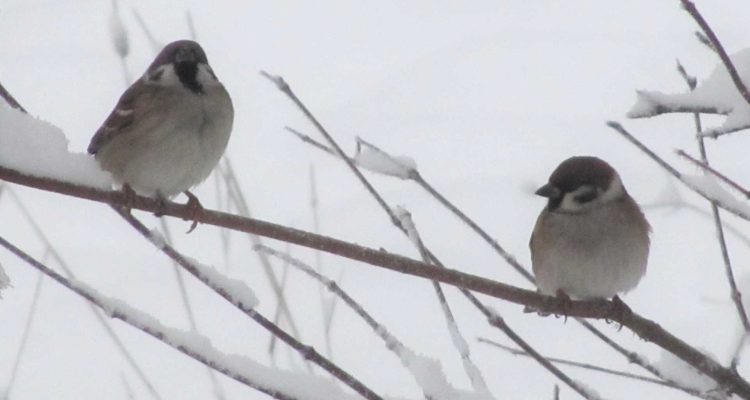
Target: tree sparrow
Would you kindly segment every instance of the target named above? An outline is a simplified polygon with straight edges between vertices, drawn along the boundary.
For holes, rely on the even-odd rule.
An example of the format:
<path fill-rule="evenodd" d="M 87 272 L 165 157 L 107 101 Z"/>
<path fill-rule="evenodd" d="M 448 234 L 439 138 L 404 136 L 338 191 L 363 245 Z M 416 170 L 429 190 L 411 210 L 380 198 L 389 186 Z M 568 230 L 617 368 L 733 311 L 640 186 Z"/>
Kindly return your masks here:
<path fill-rule="evenodd" d="M 234 112 L 232 102 L 229 95 L 208 64 L 206 54 L 199 44 L 193 41 L 182 40 L 168 44 L 157 56 L 144 74 L 123 93 L 114 109 L 94 135 L 88 148 L 103 169 L 111 173 L 116 182 L 122 185 L 124 190 L 164 200 L 183 192 L 189 197 L 189 204 L 197 211 L 201 209 L 199 201 L 188 190 L 205 180 L 216 165 L 226 148 L 232 127 Z"/>
<path fill-rule="evenodd" d="M 650 227 L 641 210 L 625 189 L 618 174 L 609 164 L 598 158 L 581 156 L 569 158 L 560 164 L 551 175 L 548 182 L 536 191 L 537 195 L 548 198 L 548 203 L 539 216 L 531 236 L 530 245 L 533 270 L 539 290 L 545 294 L 567 296 L 579 299 L 610 298 L 635 287 L 645 273 L 650 243 L 649 237 Z"/>

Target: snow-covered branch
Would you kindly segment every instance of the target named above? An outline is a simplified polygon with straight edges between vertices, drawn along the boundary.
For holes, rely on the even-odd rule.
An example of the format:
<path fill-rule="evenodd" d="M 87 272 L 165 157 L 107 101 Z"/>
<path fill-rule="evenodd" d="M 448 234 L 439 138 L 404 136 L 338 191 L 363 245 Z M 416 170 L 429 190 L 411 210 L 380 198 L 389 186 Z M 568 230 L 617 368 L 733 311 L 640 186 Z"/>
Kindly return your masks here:
<path fill-rule="evenodd" d="M 386 327 L 381 324 L 335 282 L 321 274 L 298 259 L 263 245 L 255 246 L 256 251 L 260 251 L 281 259 L 313 278 L 339 298 L 367 323 L 376 335 L 382 339 L 388 349 L 394 353 L 402 364 L 408 369 L 421 388 L 426 397 L 437 400 L 444 399 L 493 399 L 485 387 L 483 391 L 478 391 L 474 393 L 465 393 L 451 386 L 443 372 L 440 362 L 417 354 L 406 346 L 397 338 L 390 333 Z"/>
<path fill-rule="evenodd" d="M 108 315 L 144 332 L 197 361 L 216 370 L 233 379 L 277 399 L 283 400 L 304 399 L 332 399 L 353 400 L 355 396 L 343 392 L 329 381 L 309 375 L 282 371 L 263 366 L 244 356 L 223 353 L 212 346 L 208 339 L 195 333 L 164 326 L 155 318 L 126 304 L 122 301 L 105 296 L 80 281 L 65 278 L 13 245 L 4 238 L 0 236 L 0 245 L 7 249 L 28 264 L 79 295 L 98 307 Z"/>
<path fill-rule="evenodd" d="M 317 352 L 313 347 L 303 344 L 259 313 L 254 308 L 258 302 L 252 291 L 241 281 L 230 279 L 219 273 L 213 268 L 202 265 L 196 261 L 186 257 L 167 244 L 162 241 L 154 239 L 152 231 L 147 228 L 128 212 L 121 208 L 116 210 L 126 221 L 142 235 L 150 241 L 165 254 L 188 272 L 229 302 L 258 324 L 299 353 L 303 359 L 313 362 L 365 398 L 371 400 L 381 400 L 381 397 L 353 376 Z"/>

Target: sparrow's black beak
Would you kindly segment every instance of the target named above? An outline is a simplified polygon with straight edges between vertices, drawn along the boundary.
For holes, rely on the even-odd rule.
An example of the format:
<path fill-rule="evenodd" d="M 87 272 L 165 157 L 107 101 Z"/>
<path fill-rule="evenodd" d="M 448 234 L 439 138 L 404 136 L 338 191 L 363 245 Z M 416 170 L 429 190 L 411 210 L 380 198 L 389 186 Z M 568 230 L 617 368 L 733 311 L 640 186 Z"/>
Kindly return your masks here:
<path fill-rule="evenodd" d="M 537 195 L 548 198 L 556 198 L 561 195 L 561 191 L 556 187 L 549 183 L 547 183 L 539 188 L 535 193 Z"/>

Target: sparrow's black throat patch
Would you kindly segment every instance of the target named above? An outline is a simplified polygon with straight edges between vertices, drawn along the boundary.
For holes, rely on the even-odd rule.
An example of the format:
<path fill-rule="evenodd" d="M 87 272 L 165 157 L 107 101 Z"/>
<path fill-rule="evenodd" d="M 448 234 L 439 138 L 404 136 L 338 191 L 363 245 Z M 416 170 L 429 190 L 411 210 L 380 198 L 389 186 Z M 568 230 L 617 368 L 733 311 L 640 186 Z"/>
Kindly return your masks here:
<path fill-rule="evenodd" d="M 198 64 L 194 62 L 174 62 L 174 69 L 181 83 L 191 91 L 197 94 L 202 94 L 203 90 L 202 86 L 197 80 L 198 68 Z"/>

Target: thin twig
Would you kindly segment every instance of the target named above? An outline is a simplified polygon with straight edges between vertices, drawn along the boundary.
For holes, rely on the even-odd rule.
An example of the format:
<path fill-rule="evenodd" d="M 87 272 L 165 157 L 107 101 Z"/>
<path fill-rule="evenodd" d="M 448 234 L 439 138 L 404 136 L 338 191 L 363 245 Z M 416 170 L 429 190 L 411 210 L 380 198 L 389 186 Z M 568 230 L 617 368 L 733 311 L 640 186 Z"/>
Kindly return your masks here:
<path fill-rule="evenodd" d="M 187 290 L 181 268 L 174 260 L 172 260 L 173 268 L 183 306 L 185 312 L 192 331 L 200 333 Z M 205 367 L 214 393 L 217 399 L 222 400 L 226 397 L 219 381 L 218 381 L 213 369 L 209 367 Z M 165 218 L 160 218 L 160 223 L 166 243 L 173 247 L 173 241 L 170 229 Z"/>
<path fill-rule="evenodd" d="M 199 349 L 192 349 L 189 344 L 185 343 L 178 345 L 171 343 L 166 333 L 161 331 L 156 327 L 142 322 L 141 318 L 131 315 L 131 311 L 110 302 L 105 302 L 101 296 L 84 286 L 69 279 L 57 273 L 45 265 L 41 263 L 9 242 L 5 238 L 0 236 L 0 245 L 31 266 L 82 297 L 91 304 L 108 313 L 113 318 L 118 319 L 146 333 L 201 363 L 212 368 L 241 383 L 281 400 L 294 400 L 294 398 L 250 380 L 245 374 L 231 367 L 221 364 L 216 360 L 203 356 Z"/>
<path fill-rule="evenodd" d="M 370 314 L 365 310 L 363 306 L 356 301 L 333 280 L 320 273 L 310 266 L 299 260 L 291 256 L 264 245 L 257 245 L 254 250 L 264 252 L 280 259 L 311 277 L 320 283 L 320 287 L 326 289 L 340 299 L 361 318 L 362 318 L 377 336 L 382 339 L 387 349 L 391 351 L 407 369 L 413 372 L 411 368 L 412 364 L 406 355 L 411 352 L 401 341 L 390 333 L 385 326 L 380 323 Z M 429 391 L 430 388 L 423 385 L 419 375 L 413 375 L 424 392 L 426 398 L 431 398 Z"/>
<path fill-rule="evenodd" d="M 44 273 L 38 272 L 31 304 L 28 311 L 23 333 L 21 341 L 18 347 L 12 369 L 7 383 L 4 389 L 3 399 L 12 399 L 11 394 L 20 365 L 23 358 L 30 334 L 33 321 L 35 319 L 37 307 L 41 292 L 42 284 L 44 280 Z M 42 260 L 43 263 L 49 252 L 45 252 L 45 255 Z"/>
<path fill-rule="evenodd" d="M 312 347 L 299 342 L 292 336 L 263 316 L 252 307 L 235 298 L 220 285 L 203 275 L 193 262 L 166 243 L 154 243 L 151 232 L 138 220 L 122 208 L 112 207 L 125 220 L 139 233 L 147 239 L 163 253 L 176 262 L 184 269 L 265 329 L 270 333 L 276 336 L 300 354 L 303 359 L 311 361 L 359 394 L 370 400 L 382 400 L 382 398 L 353 376 L 320 354 Z"/>
<path fill-rule="evenodd" d="M 4 99 L 10 106 L 19 110 L 25 113 L 27 113 L 27 112 L 15 99 L 5 88 L 0 82 L 0 98 Z"/>
<path fill-rule="evenodd" d="M 136 374 L 151 396 L 156 399 L 160 400 L 161 396 L 142 368 L 111 326 L 108 320 L 104 318 L 97 308 L 89 303 L 89 308 L 96 320 L 103 328 L 121 354 Z M 71 279 L 75 279 L 75 275 L 65 260 L 39 225 L 19 197 L 10 186 L 5 189 L 31 227 L 38 239 L 42 241 L 46 250 L 53 259 L 62 270 L 66 278 Z"/>
<path fill-rule="evenodd" d="M 745 335 L 750 334 L 750 321 L 743 303 L 741 293 L 737 286 L 728 249 L 725 238 L 724 229 L 718 207 L 716 201 L 710 201 L 711 209 L 715 226 L 716 232 L 725 269 L 725 274 L 730 287 L 730 295 L 735 305 L 740 321 L 744 328 Z M 702 127 L 700 114 L 696 113 L 693 114 L 698 143 L 699 151 L 701 155 L 701 161 L 695 160 L 683 151 L 677 153 L 713 171 L 709 164 L 704 138 L 700 134 Z M 695 89 L 695 79 L 689 79 L 687 73 L 678 61 L 678 70 L 685 79 L 691 91 Z M 739 362 L 739 352 L 735 352 L 731 365 L 736 368 Z"/>
<path fill-rule="evenodd" d="M 544 356 L 553 363 L 589 370 L 600 372 L 621 377 L 633 379 L 660 385 L 681 390 L 682 388 L 671 383 L 659 379 L 655 379 L 650 377 L 612 369 L 607 368 L 587 363 L 580 362 L 559 358 Z M 502 344 L 492 340 L 479 337 L 481 338 L 477 338 L 478 342 L 490 345 L 494 347 L 499 348 L 508 352 L 511 354 L 529 357 L 527 353 L 521 350 L 508 346 Z M 700 393 L 692 393 L 695 395 L 700 395 Z"/>
<path fill-rule="evenodd" d="M 269 259 L 263 254 L 258 253 L 257 255 L 264 273 L 269 282 L 270 286 L 287 322 L 292 333 L 295 338 L 300 338 L 300 334 L 291 310 L 288 305 L 284 291 L 280 284 Z M 252 215 L 249 206 L 241 186 L 240 186 L 233 168 L 231 161 L 228 156 L 224 156 L 224 163 L 225 175 L 223 175 L 227 189 L 227 194 L 234 204 L 240 215 L 250 218 Z M 251 233 L 248 237 L 252 246 L 262 243 L 261 238 Z"/>
<path fill-rule="evenodd" d="M 133 13 L 136 20 L 143 31 L 153 51 L 157 52 L 161 50 L 162 46 L 156 39 L 149 28 L 145 21 L 139 12 L 135 9 L 133 9 Z"/>
<path fill-rule="evenodd" d="M 286 286 L 288 282 L 289 273 L 288 275 L 289 266 L 287 262 L 282 265 L 282 271 L 280 281 L 280 287 L 282 291 L 285 291 Z M 279 339 L 275 336 L 270 334 L 268 349 L 269 358 L 273 360 L 275 359 L 276 348 L 276 344 Z M 277 302 L 274 311 L 273 319 L 272 320 L 274 324 L 281 324 L 281 320 L 283 316 L 283 309 L 280 302 Z M 289 249 L 289 245 L 290 244 L 286 243 L 287 249 Z M 309 364 L 306 364 L 309 371 L 310 367 Z"/>
<path fill-rule="evenodd" d="M 748 104 L 750 105 L 750 93 L 745 85 L 742 81 L 736 69 L 721 43 L 710 26 L 697 9 L 692 1 L 688 0 L 681 0 L 682 5 L 698 24 L 711 42 L 711 46 L 719 56 L 738 91 Z"/>
<path fill-rule="evenodd" d="M 734 189 L 740 192 L 746 198 L 750 199 L 750 191 L 739 184 L 734 180 L 709 165 L 707 161 L 698 160 L 682 150 L 677 150 L 676 153 L 680 156 L 685 158 L 706 172 L 716 177 Z M 704 158 L 705 148 L 704 145 L 701 149 L 701 157 Z M 698 138 L 702 140 L 702 137 Z"/>

